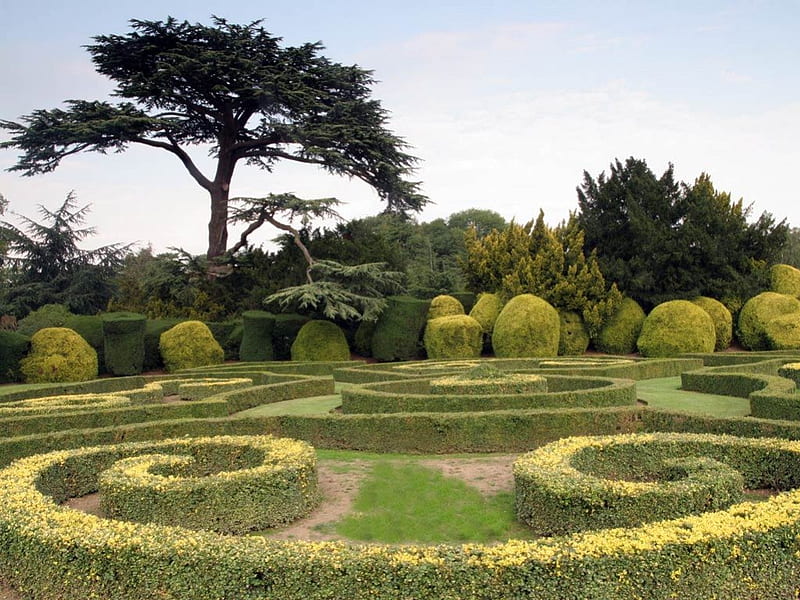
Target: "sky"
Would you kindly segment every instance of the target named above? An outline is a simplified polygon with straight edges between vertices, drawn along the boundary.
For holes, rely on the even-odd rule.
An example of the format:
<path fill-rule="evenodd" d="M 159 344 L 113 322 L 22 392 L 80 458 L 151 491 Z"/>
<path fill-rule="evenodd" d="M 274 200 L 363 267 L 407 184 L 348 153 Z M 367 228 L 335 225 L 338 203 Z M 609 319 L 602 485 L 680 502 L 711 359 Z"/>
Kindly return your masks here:
<path fill-rule="evenodd" d="M 37 109 L 58 108 L 65 99 L 109 100 L 114 83 L 95 72 L 86 48 L 94 35 L 129 33 L 129 19 L 162 20 L 168 17 L 208 24 L 212 14 L 243 24 L 262 19 L 265 28 L 289 46 L 321 40 L 330 59 L 372 70 L 377 81 L 373 94 L 391 114 L 388 127 L 404 139 L 420 162 L 414 176 L 431 202 L 416 218 L 425 222 L 471 208 L 492 209 L 511 221 L 528 222 L 543 209 L 547 223 L 555 225 L 578 207 L 576 190 L 585 171 L 596 177 L 616 159 L 642 158 L 658 176 L 673 163 L 677 179 L 690 183 L 706 171 L 717 188 L 752 206 L 752 221 L 765 211 L 800 227 L 800 199 L 794 183 L 800 162 L 800 1 L 606 1 L 487 0 L 389 2 L 353 0 L 239 0 L 234 3 L 192 1 L 0 0 L 0 119 L 14 121 Z M 205 253 L 210 200 L 174 156 L 157 149 L 132 146 L 122 154 L 81 154 L 65 158 L 55 172 L 29 177 L 5 170 L 17 161 L 18 150 L 0 150 L 0 190 L 16 213 L 38 219 L 37 206 L 58 207 L 70 191 L 91 208 L 87 222 L 98 230 L 84 247 L 120 242 L 149 246 L 159 253 L 176 246 L 196 254 Z M 283 163 L 271 173 L 240 165 L 232 183 L 231 195 L 257 197 L 290 191 L 304 198 L 337 197 L 345 220 L 378 214 L 385 206 L 365 183 L 328 174 L 313 166 Z M 266 228 L 250 237 L 253 243 L 267 245 L 279 232 Z M 211 163 L 200 148 L 193 155 L 208 173 Z"/>

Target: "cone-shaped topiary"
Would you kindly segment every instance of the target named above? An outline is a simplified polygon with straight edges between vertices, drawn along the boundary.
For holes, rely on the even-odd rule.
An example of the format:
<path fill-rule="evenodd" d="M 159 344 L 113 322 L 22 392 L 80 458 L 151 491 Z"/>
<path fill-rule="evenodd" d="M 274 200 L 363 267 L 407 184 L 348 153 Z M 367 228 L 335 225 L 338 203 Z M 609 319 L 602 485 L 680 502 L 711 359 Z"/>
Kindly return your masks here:
<path fill-rule="evenodd" d="M 770 291 L 800 298 L 800 270 L 790 265 L 784 264 L 775 264 L 770 269 Z"/>
<path fill-rule="evenodd" d="M 449 295 L 439 295 L 432 299 L 428 312 L 427 319 L 430 320 L 441 317 L 453 315 L 463 315 L 465 312 L 462 303 L 457 299 Z"/>
<path fill-rule="evenodd" d="M 596 339 L 593 340 L 594 346 L 598 351 L 613 354 L 629 354 L 635 352 L 637 340 L 646 316 L 644 311 L 636 301 L 627 297 L 622 300 L 618 309 L 614 314 L 602 327 Z"/>
<path fill-rule="evenodd" d="M 560 333 L 560 319 L 557 310 L 545 300 L 531 294 L 522 294 L 513 298 L 505 305 L 496 321 L 492 337 L 492 344 L 496 356 L 502 358 L 527 357 L 541 357 L 556 356 L 558 352 Z"/>
<path fill-rule="evenodd" d="M 0 383 L 7 383 L 21 381 L 20 362 L 26 355 L 30 347 L 30 338 L 15 332 L 10 331 L 0 330 Z"/>
<path fill-rule="evenodd" d="M 493 330 L 496 320 L 503 306 L 502 300 L 498 294 L 490 293 L 482 293 L 468 315 L 475 319 L 481 325 L 482 331 L 486 334 L 491 334 Z"/>
<path fill-rule="evenodd" d="M 463 315 L 451 315 L 428 320 L 423 339 L 428 358 L 435 359 L 463 359 L 479 357 L 482 347 L 482 328 L 476 319 Z"/>
<path fill-rule="evenodd" d="M 590 338 L 582 317 L 579 313 L 572 311 L 559 311 L 560 323 L 560 333 L 558 354 L 565 356 L 576 356 L 581 355 L 586 352 L 590 341 Z"/>
<path fill-rule="evenodd" d="M 715 346 L 715 350 L 719 351 L 728 348 L 732 341 L 732 317 L 731 313 L 726 306 L 719 301 L 710 297 L 700 296 L 693 299 L 692 302 L 707 312 L 712 319 L 714 324 L 716 337 Z"/>
<path fill-rule="evenodd" d="M 244 312 L 242 316 L 243 322 L 243 333 L 239 353 L 240 361 L 272 361 L 274 356 L 272 338 L 275 325 L 275 315 L 265 311 L 253 310 Z"/>
<path fill-rule="evenodd" d="M 792 296 L 773 292 L 764 292 L 748 300 L 740 311 L 737 326 L 737 332 L 739 340 L 743 347 L 750 350 L 770 350 L 770 343 L 766 336 L 765 327 L 768 322 L 783 315 L 800 313 L 800 300 Z"/>
<path fill-rule="evenodd" d="M 102 321 L 104 340 L 104 357 L 107 371 L 116 376 L 127 376 L 139 374 L 143 371 L 145 351 L 145 337 L 146 319 L 145 315 L 131 312 L 116 312 L 103 315 Z"/>
<path fill-rule="evenodd" d="M 224 359 L 224 351 L 205 324 L 199 321 L 184 321 L 162 333 L 160 337 L 159 348 L 166 370 L 170 372 L 190 368 L 222 363 Z"/>
<path fill-rule="evenodd" d="M 707 312 L 691 302 L 684 300 L 673 300 L 661 304 L 655 307 L 644 321 L 637 344 L 642 355 L 648 357 L 669 357 L 688 352 L 713 352 L 716 338 L 713 320 Z"/>
<path fill-rule="evenodd" d="M 312 320 L 303 325 L 293 343 L 291 347 L 291 361 L 337 361 L 350 360 L 350 351 L 344 333 L 337 325 L 329 321 L 319 320 Z"/>
<path fill-rule="evenodd" d="M 26 383 L 63 382 L 73 382 L 89 380 L 97 377 L 98 373 L 97 353 L 77 332 L 67 328 L 56 327 L 40 329 L 31 337 L 31 349 L 27 357 L 20 362 L 20 368 Z"/>

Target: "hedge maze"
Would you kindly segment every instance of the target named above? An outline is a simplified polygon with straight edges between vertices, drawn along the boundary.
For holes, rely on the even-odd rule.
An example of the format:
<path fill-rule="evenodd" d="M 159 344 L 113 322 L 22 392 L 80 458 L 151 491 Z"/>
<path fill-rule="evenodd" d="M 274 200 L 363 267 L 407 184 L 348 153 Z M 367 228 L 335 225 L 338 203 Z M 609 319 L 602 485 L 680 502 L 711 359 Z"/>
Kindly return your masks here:
<path fill-rule="evenodd" d="M 29 392 L 0 395 L 0 574 L 24 595 L 33 598 L 315 599 L 352 598 L 402 599 L 795 598 L 800 584 L 800 411 L 794 378 L 800 361 L 798 352 L 691 354 L 678 359 L 579 358 L 430 361 L 385 364 L 272 362 L 224 364 L 157 377 L 117 377 L 76 384 L 43 385 Z M 340 542 L 280 542 L 246 533 L 287 522 L 313 510 L 318 501 L 314 447 L 377 451 L 435 453 L 503 451 L 521 453 L 514 466 L 517 514 L 540 538 L 494 545 L 359 545 Z M 722 419 L 652 409 L 636 401 L 636 380 L 679 375 L 686 389 L 749 397 L 754 417 Z M 342 383 L 342 409 L 328 414 L 249 417 L 238 413 L 261 404 L 334 394 L 334 379 Z M 101 490 L 107 519 L 66 508 L 63 500 Z M 752 499 L 751 490 L 764 490 L 765 501 Z"/>

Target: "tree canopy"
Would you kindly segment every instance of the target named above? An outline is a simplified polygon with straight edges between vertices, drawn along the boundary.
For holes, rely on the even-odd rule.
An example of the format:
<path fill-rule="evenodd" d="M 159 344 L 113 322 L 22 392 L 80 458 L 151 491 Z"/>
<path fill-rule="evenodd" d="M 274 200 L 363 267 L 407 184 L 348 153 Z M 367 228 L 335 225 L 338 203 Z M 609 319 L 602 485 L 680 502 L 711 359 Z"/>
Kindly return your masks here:
<path fill-rule="evenodd" d="M 623 165 L 618 159 L 610 166 L 610 176 L 602 173 L 595 179 L 585 171 L 583 184 L 578 188 L 579 208 L 578 221 L 584 231 L 587 250 L 596 251 L 601 269 L 607 278 L 617 283 L 621 290 L 649 309 L 666 300 L 704 295 L 719 299 L 735 309 L 746 299 L 764 289 L 766 282 L 766 267 L 777 259 L 788 235 L 786 220 L 776 223 L 771 214 L 765 212 L 752 223 L 748 222 L 753 207 L 731 199 L 730 194 L 715 190 L 708 174 L 702 174 L 691 184 L 676 182 L 672 165 L 658 178 L 643 160 L 629 157 Z"/>
<path fill-rule="evenodd" d="M 164 21 L 130 20 L 132 31 L 124 35 L 99 35 L 87 48 L 97 71 L 117 83 L 113 94 L 123 101 L 67 100 L 65 109 L 37 110 L 21 118 L 21 122 L 0 121 L 0 126 L 13 134 L 1 147 L 21 150 L 18 162 L 9 169 L 30 176 L 54 170 L 65 157 L 83 151 L 123 151 L 132 143 L 165 150 L 175 156 L 199 185 L 209 193 L 211 204 L 207 257 L 214 259 L 227 251 L 228 202 L 233 171 L 240 162 L 270 171 L 277 161 L 285 160 L 319 166 L 331 173 L 359 178 L 374 188 L 391 212 L 418 211 L 426 202 L 417 182 L 407 180 L 417 160 L 405 152 L 406 143 L 387 128 L 388 112 L 370 95 L 374 80 L 369 70 L 337 63 L 321 55 L 324 46 L 317 42 L 286 48 L 257 21 L 243 26 L 215 17 L 211 26 L 181 22 L 171 17 Z M 216 161 L 214 173 L 204 174 L 186 149 L 196 145 L 208 146 Z"/>

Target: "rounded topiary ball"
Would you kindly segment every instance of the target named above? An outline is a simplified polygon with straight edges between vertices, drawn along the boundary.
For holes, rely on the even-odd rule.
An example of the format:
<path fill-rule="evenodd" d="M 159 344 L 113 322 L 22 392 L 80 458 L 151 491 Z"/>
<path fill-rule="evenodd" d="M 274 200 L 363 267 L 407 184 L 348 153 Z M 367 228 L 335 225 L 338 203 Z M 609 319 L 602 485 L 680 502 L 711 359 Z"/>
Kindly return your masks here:
<path fill-rule="evenodd" d="M 463 315 L 465 312 L 462 303 L 454 297 L 449 295 L 439 295 L 432 299 L 428 312 L 427 320 L 430 320 L 441 317 L 453 315 Z"/>
<path fill-rule="evenodd" d="M 160 335 L 159 348 L 167 372 L 173 372 L 178 370 L 222 363 L 224 359 L 224 351 L 205 324 L 199 321 L 185 321 L 174 326 Z"/>
<path fill-rule="evenodd" d="M 767 350 L 771 349 L 765 330 L 766 324 L 780 316 L 800 313 L 800 300 L 792 296 L 773 292 L 764 292 L 748 300 L 742 308 L 739 315 L 737 331 L 739 340 L 743 347 L 750 350 Z"/>
<path fill-rule="evenodd" d="M 636 301 L 630 298 L 623 298 L 619 307 L 615 313 L 602 327 L 594 342 L 594 346 L 598 351 L 611 354 L 629 354 L 636 351 L 636 343 L 646 316 L 644 311 Z"/>
<path fill-rule="evenodd" d="M 793 350 L 800 349 L 800 313 L 790 313 L 775 318 L 767 322 L 764 326 L 764 335 L 767 345 L 770 350 Z"/>
<path fill-rule="evenodd" d="M 560 333 L 560 318 L 557 310 L 543 299 L 531 294 L 524 294 L 512 298 L 504 307 L 496 320 L 492 337 L 492 344 L 496 356 L 502 358 L 527 357 L 541 357 L 556 356 L 558 352 Z"/>
<path fill-rule="evenodd" d="M 488 334 L 492 333 L 496 320 L 502 309 L 503 305 L 501 298 L 497 294 L 491 293 L 484 293 L 479 296 L 477 301 L 471 310 L 469 316 L 476 320 L 481 326 L 483 333 Z"/>
<path fill-rule="evenodd" d="M 350 359 L 350 351 L 343 331 L 335 324 L 329 321 L 319 320 L 313 320 L 304 324 L 299 331 L 291 347 L 291 361 L 342 361 Z"/>
<path fill-rule="evenodd" d="M 667 357 L 689 352 L 713 352 L 716 338 L 713 320 L 706 311 L 691 302 L 684 300 L 674 300 L 657 305 L 644 321 L 637 344 L 642 355 L 648 357 Z"/>
<path fill-rule="evenodd" d="M 482 349 L 482 334 L 481 325 L 473 318 L 462 314 L 440 317 L 428 321 L 423 338 L 428 358 L 435 359 L 465 359 L 479 357 Z"/>
<path fill-rule="evenodd" d="M 73 382 L 89 380 L 97 377 L 98 373 L 97 353 L 79 334 L 69 328 L 54 327 L 40 329 L 31 337 L 31 348 L 28 356 L 20 361 L 20 370 L 26 383 L 63 382 Z"/>
<path fill-rule="evenodd" d="M 584 323 L 583 319 L 579 313 L 572 311 L 559 311 L 560 323 L 560 334 L 558 355 L 571 356 L 581 355 L 586 352 L 590 341 L 589 335 Z"/>
<path fill-rule="evenodd" d="M 770 269 L 770 291 L 796 297 L 800 297 L 800 270 L 790 265 L 784 264 L 775 264 Z"/>
<path fill-rule="evenodd" d="M 715 351 L 723 350 L 729 347 L 732 341 L 732 317 L 731 313 L 723 303 L 715 299 L 703 296 L 693 298 L 692 302 L 707 312 L 714 323 L 716 339 L 715 344 Z"/>

